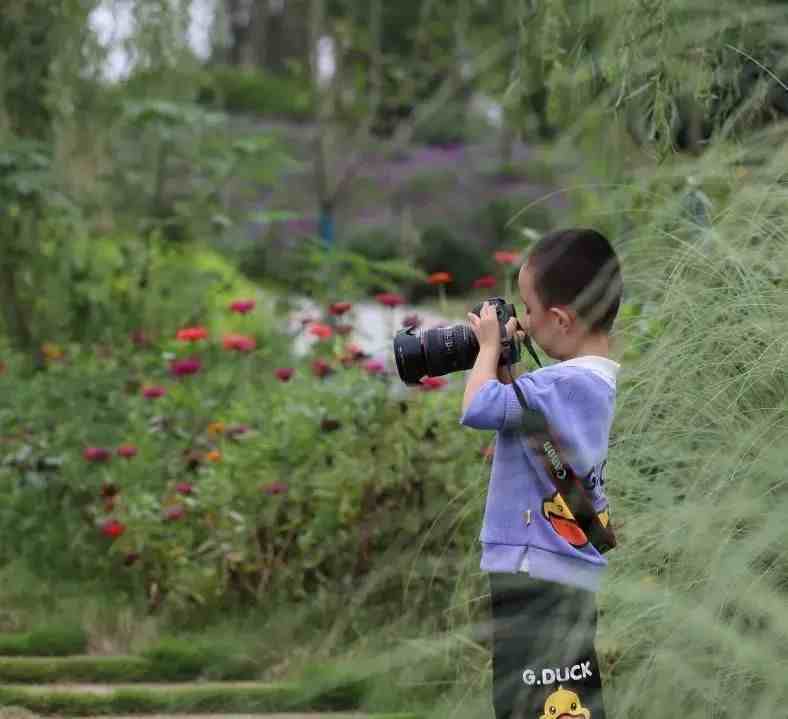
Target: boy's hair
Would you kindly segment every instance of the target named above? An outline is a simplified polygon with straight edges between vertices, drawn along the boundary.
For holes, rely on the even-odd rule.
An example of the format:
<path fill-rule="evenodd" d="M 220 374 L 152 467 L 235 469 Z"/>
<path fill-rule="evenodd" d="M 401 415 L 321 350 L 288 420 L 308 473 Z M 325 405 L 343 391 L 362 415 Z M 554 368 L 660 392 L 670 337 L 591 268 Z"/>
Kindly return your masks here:
<path fill-rule="evenodd" d="M 618 257 L 607 239 L 600 233 L 592 229 L 573 228 L 553 232 L 540 239 L 529 252 L 526 265 L 533 271 L 535 292 L 544 306 L 571 305 L 593 334 L 599 332 L 610 332 L 621 302 L 623 285 Z"/>

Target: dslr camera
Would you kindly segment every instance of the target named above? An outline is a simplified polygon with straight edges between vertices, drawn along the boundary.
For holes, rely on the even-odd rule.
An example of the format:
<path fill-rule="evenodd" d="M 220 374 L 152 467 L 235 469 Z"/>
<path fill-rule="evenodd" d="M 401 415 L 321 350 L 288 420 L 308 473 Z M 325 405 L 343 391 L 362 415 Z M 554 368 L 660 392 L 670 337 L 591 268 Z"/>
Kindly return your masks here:
<path fill-rule="evenodd" d="M 473 367 L 480 348 L 477 338 L 469 324 L 464 323 L 452 326 L 435 328 L 414 333 L 415 327 L 411 326 L 397 332 L 393 344 L 397 368 L 401 380 L 407 385 L 417 385 L 423 376 L 433 377 L 469 369 Z M 511 317 L 516 317 L 516 312 L 513 304 L 507 304 L 504 298 L 494 297 L 485 300 L 495 307 L 502 339 L 502 350 L 499 360 L 499 365 L 515 364 L 521 359 L 520 341 L 516 338 L 506 338 L 506 324 Z M 471 312 L 479 317 L 483 302 L 473 306 Z"/>

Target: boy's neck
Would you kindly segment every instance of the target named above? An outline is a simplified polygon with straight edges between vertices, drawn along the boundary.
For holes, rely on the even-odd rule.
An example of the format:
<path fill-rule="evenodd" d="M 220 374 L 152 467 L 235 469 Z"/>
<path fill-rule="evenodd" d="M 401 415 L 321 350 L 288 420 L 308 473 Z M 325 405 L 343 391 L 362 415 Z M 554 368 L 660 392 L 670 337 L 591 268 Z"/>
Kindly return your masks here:
<path fill-rule="evenodd" d="M 587 356 L 596 356 L 609 358 L 610 352 L 610 336 L 606 333 L 601 333 L 586 336 L 574 350 L 559 358 L 559 361 L 564 361 L 578 357 Z"/>

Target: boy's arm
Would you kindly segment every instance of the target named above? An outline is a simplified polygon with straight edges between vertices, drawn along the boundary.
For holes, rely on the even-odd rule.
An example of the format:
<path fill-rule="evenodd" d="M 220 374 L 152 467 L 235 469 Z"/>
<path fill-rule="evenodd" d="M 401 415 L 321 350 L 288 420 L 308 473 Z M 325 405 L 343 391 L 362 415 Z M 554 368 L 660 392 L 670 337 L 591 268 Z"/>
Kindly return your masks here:
<path fill-rule="evenodd" d="M 465 389 L 462 410 L 464 414 L 472 402 L 480 387 L 490 380 L 496 379 L 498 374 L 498 364 L 500 353 L 500 347 L 488 346 L 482 346 L 477 356 L 476 361 L 468 378 Z"/>

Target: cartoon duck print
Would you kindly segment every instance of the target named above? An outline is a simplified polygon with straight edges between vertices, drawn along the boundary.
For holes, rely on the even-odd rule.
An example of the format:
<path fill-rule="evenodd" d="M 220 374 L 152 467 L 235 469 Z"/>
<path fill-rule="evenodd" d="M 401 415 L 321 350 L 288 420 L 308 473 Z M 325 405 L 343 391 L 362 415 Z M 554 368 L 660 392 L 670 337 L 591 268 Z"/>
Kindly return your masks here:
<path fill-rule="evenodd" d="M 581 702 L 577 694 L 569 690 L 563 689 L 560 684 L 558 689 L 547 697 L 544 707 L 544 713 L 539 719 L 572 719 L 578 717 L 584 717 L 584 719 L 591 719 L 591 712 L 586 708 L 582 707 Z"/>
<path fill-rule="evenodd" d="M 556 491 L 551 497 L 543 499 L 542 513 L 556 532 L 573 546 L 579 548 L 588 544 L 588 540 L 562 496 Z M 606 506 L 598 515 L 603 526 L 607 527 L 609 520 L 609 511 Z"/>

